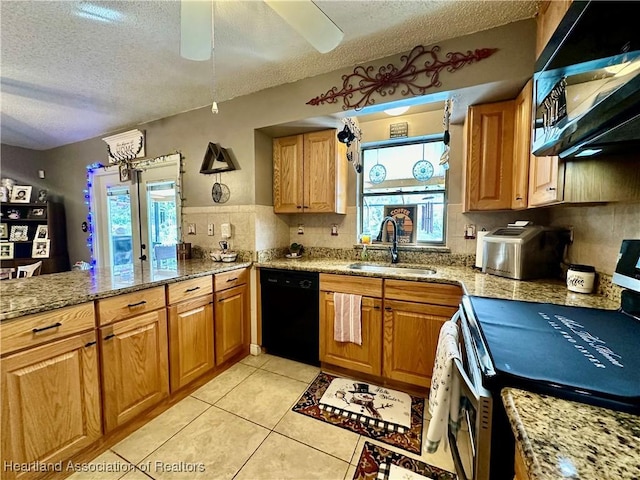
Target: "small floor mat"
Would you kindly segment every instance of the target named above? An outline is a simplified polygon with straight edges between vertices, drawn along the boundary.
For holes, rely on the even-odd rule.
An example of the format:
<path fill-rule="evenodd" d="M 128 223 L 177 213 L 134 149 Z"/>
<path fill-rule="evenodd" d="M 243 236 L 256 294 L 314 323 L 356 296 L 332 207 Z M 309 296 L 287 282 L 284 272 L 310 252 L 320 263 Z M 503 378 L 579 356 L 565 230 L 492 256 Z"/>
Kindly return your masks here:
<path fill-rule="evenodd" d="M 413 453 L 420 454 L 422 445 L 422 437 L 424 406 L 424 399 L 399 392 L 402 396 L 406 395 L 410 400 L 410 417 L 408 427 L 400 424 L 407 424 L 404 420 L 400 422 L 396 421 L 402 416 L 394 416 L 394 422 L 370 421 L 370 417 L 361 417 L 360 413 L 345 412 L 340 408 L 332 407 L 325 404 L 323 409 L 320 403 L 323 396 L 337 377 L 321 372 L 310 385 L 292 410 L 296 412 L 340 427 Z M 349 379 L 344 379 L 346 386 L 351 385 L 353 391 L 365 391 L 364 383 Z M 380 387 L 367 384 L 370 392 Z M 396 392 L 388 389 L 381 389 L 390 392 Z M 381 413 L 384 409 L 375 408 Z M 376 400 L 373 404 L 377 405 L 380 401 Z M 381 397 L 386 394 L 379 392 Z M 351 395 L 348 390 L 344 393 Z M 393 398 L 393 393 L 388 396 Z"/>
<path fill-rule="evenodd" d="M 426 463 L 389 450 L 375 445 L 366 441 L 365 443 L 357 465 L 353 480 L 424 480 L 428 479 L 433 480 L 456 480 L 457 476 L 452 473 Z"/>

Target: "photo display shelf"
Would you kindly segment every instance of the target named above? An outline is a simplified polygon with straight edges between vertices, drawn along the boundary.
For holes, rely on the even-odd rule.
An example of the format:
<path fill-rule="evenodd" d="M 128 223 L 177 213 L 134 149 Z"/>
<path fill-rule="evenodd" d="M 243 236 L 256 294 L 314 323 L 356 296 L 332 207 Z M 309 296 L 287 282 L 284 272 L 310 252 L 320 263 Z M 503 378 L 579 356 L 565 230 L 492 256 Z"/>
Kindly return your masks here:
<path fill-rule="evenodd" d="M 27 203 L 1 202 L 0 231 L 0 242 L 8 242 L 13 243 L 12 254 L 13 259 L 27 259 L 38 258 L 34 254 L 34 242 L 40 241 L 39 246 L 50 239 L 49 228 L 49 221 L 50 207 L 49 203 Z M 45 259 L 49 254 L 48 248 L 44 252 L 41 247 L 38 251 Z M 3 260 L 7 258 L 3 255 Z"/>

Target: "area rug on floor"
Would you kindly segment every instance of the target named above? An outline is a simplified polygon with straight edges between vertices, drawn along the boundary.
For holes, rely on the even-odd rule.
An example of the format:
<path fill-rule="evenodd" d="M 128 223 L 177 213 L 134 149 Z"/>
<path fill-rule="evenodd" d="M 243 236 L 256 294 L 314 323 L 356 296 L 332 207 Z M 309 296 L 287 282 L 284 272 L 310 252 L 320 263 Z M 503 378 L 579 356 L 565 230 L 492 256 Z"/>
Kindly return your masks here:
<path fill-rule="evenodd" d="M 394 446 L 417 454 L 421 453 L 424 404 L 423 398 L 413 396 L 349 379 L 345 379 L 344 387 L 351 390 L 341 390 L 338 382 L 332 386 L 339 401 L 340 391 L 344 392 L 347 397 L 347 402 L 340 400 L 344 405 L 348 402 L 358 406 L 357 413 L 346 410 L 342 407 L 337 409 L 325 404 L 323 409 L 320 403 L 323 396 L 337 377 L 321 372 L 315 379 L 293 408 L 294 411 Z M 410 400 L 410 420 L 408 424 L 404 421 L 401 409 L 397 409 L 391 421 L 380 421 L 372 411 L 382 414 L 385 409 L 391 411 L 391 407 L 380 408 L 390 403 L 385 397 L 397 399 L 404 398 L 405 394 Z M 355 394 L 349 392 L 361 393 L 366 391 L 368 395 L 356 395 L 356 402 L 350 402 Z M 370 402 L 371 395 L 376 399 Z M 362 416 L 365 411 L 368 415 Z M 394 393 L 389 395 L 385 392 Z"/>
<path fill-rule="evenodd" d="M 368 442 L 365 442 L 353 479 L 354 480 L 425 480 L 429 479 L 434 480 L 456 480 L 456 475 L 452 473 L 418 460 L 407 457 L 399 453 L 391 451 Z"/>

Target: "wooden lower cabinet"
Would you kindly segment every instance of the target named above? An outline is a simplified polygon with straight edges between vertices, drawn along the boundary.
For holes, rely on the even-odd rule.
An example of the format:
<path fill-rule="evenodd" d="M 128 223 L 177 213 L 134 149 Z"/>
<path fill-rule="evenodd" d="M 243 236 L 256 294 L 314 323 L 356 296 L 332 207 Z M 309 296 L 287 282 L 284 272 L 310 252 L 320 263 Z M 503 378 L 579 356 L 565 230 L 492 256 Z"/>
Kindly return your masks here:
<path fill-rule="evenodd" d="M 20 352 L 2 359 L 2 446 L 3 478 L 28 478 L 32 473 L 14 474 L 5 462 L 29 463 L 34 461 L 53 462 L 64 460 L 101 437 L 101 421 L 98 354 L 95 331 L 91 331 Z"/>
<path fill-rule="evenodd" d="M 452 307 L 393 300 L 385 300 L 383 352 L 383 375 L 388 378 L 425 387 L 429 387 L 435 360 L 435 354 L 439 332 L 443 323 L 451 318 L 457 309 Z"/>
<path fill-rule="evenodd" d="M 170 370 L 170 384 L 172 392 L 184 386 L 214 368 L 214 324 L 212 303 L 213 299 L 212 295 L 206 295 L 189 301 L 185 301 L 169 307 L 169 348 Z"/>
<path fill-rule="evenodd" d="M 118 322 L 99 329 L 102 355 L 103 404 L 105 431 L 108 432 L 121 425 L 158 403 L 169 395 L 167 332 L 166 309 L 161 309 Z"/>
<path fill-rule="evenodd" d="M 382 371 L 382 300 L 377 298 L 363 297 L 361 311 L 362 333 L 362 345 L 352 343 L 335 341 L 333 336 L 335 319 L 334 308 L 333 292 L 322 291 L 320 301 L 320 358 L 322 362 L 373 375 L 381 375 Z"/>
<path fill-rule="evenodd" d="M 215 293 L 214 301 L 215 307 L 215 347 L 216 365 L 221 364 L 248 348 L 249 342 L 249 295 L 248 286 L 244 284 Z"/>

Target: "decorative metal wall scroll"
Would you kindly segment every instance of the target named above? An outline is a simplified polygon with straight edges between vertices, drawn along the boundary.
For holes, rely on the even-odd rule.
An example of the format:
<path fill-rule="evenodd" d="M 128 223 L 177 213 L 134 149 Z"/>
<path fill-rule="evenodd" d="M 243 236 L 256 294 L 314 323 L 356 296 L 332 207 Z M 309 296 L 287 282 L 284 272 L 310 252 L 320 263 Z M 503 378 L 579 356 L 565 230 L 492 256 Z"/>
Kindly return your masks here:
<path fill-rule="evenodd" d="M 415 96 L 422 95 L 430 88 L 441 86 L 440 73 L 445 69 L 449 72 L 454 72 L 468 64 L 480 61 L 489 57 L 499 49 L 483 48 L 465 53 L 457 52 L 450 52 L 445 55 L 448 60 L 441 60 L 439 56 L 440 46 L 434 46 L 430 50 L 418 44 L 409 54 L 401 57 L 402 66 L 397 67 L 392 64 L 380 66 L 376 73 L 374 66 L 357 66 L 351 74 L 342 76 L 343 81 L 342 88 L 333 87 L 325 93 L 315 97 L 308 101 L 308 105 L 335 104 L 341 97 L 343 102 L 343 110 L 359 110 L 368 105 L 375 104 L 375 99 L 371 98 L 375 91 L 381 96 L 393 95 L 399 87 L 404 87 L 400 93 L 404 96 Z M 423 73 L 425 78 L 421 79 Z"/>

